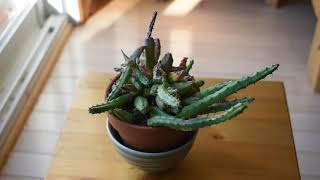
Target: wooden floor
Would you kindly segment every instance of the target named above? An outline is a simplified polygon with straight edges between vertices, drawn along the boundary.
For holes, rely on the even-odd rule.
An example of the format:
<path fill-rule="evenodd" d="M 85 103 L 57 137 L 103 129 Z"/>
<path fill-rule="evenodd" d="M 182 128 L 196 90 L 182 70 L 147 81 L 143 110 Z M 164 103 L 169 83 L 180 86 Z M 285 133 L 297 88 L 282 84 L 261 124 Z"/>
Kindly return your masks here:
<path fill-rule="evenodd" d="M 320 95 L 312 92 L 307 75 L 307 58 L 316 19 L 309 3 L 300 1 L 294 2 L 281 9 L 274 9 L 265 5 L 262 0 L 244 0 L 240 1 L 228 0 L 204 0 L 198 6 L 185 16 L 170 16 L 163 14 L 171 1 L 141 0 L 114 0 L 94 16 L 83 26 L 76 28 L 67 44 L 53 73 L 24 129 L 22 134 L 3 171 L 0 179 L 12 180 L 41 179 L 45 176 L 63 125 L 78 82 L 81 75 L 89 71 L 110 72 L 123 61 L 120 49 L 130 52 L 143 42 L 147 25 L 154 10 L 159 10 L 160 14 L 153 35 L 161 38 L 163 53 L 169 51 L 173 53 L 174 59 L 179 60 L 186 55 L 195 59 L 196 63 L 192 73 L 199 76 L 231 78 L 236 78 L 248 72 L 252 72 L 272 63 L 281 63 L 280 70 L 268 79 L 284 81 L 293 129 L 301 174 L 304 180 L 311 180 L 320 179 Z"/>

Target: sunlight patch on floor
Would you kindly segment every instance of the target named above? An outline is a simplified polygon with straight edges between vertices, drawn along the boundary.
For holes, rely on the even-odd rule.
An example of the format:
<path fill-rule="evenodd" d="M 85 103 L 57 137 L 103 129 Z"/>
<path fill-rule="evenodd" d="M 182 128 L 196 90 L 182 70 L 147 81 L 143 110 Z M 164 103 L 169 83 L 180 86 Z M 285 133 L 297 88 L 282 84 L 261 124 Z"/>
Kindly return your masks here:
<path fill-rule="evenodd" d="M 81 31 L 86 33 L 82 33 L 82 41 L 88 41 L 91 39 L 98 33 L 104 29 L 108 28 L 124 15 L 127 12 L 137 4 L 140 0 L 129 0 L 131 1 L 123 0 L 113 0 L 107 4 L 100 10 L 91 17 L 90 18 L 82 28 L 81 26 Z"/>
<path fill-rule="evenodd" d="M 191 12 L 202 0 L 173 0 L 165 10 L 163 14 L 163 15 L 168 16 L 184 16 Z"/>

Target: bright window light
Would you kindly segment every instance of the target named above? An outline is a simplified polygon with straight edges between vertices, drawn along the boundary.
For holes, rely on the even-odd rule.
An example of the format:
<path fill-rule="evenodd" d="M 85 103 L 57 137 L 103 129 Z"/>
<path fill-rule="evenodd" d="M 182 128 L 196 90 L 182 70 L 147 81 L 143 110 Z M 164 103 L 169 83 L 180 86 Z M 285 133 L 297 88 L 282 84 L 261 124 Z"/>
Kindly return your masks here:
<path fill-rule="evenodd" d="M 82 30 L 86 32 L 81 37 L 83 41 L 88 41 L 92 39 L 97 33 L 106 29 L 112 25 L 116 22 L 125 14 L 131 9 L 137 5 L 140 1 L 141 0 L 112 0 L 106 5 L 101 9 L 91 16 L 86 23 L 86 26 L 82 26 Z"/>
<path fill-rule="evenodd" d="M 79 2 L 78 0 L 64 0 L 65 7 L 67 14 L 71 16 L 76 22 L 80 22 L 80 14 L 79 9 L 80 11 Z"/>
<path fill-rule="evenodd" d="M 165 10 L 163 14 L 167 16 L 184 16 L 186 15 L 194 9 L 202 0 L 173 0 Z"/>
<path fill-rule="evenodd" d="M 63 13 L 63 4 L 62 0 L 47 0 L 48 4 L 49 4 L 60 13 Z"/>
<path fill-rule="evenodd" d="M 79 1 L 77 0 L 47 0 L 48 4 L 49 4 L 60 13 L 67 13 L 71 18 L 77 22 L 80 22 L 80 12 Z"/>

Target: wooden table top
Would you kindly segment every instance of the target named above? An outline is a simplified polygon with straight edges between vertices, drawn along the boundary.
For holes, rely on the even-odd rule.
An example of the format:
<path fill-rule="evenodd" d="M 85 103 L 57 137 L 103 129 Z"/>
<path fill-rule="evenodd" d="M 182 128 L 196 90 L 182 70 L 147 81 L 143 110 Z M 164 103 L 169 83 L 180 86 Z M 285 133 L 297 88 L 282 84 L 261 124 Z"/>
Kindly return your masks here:
<path fill-rule="evenodd" d="M 94 115 L 89 114 L 87 110 L 89 106 L 103 101 L 106 85 L 114 74 L 98 73 L 88 73 L 81 81 L 71 107 L 70 111 L 60 138 L 46 179 L 112 179 L 116 180 L 129 179 L 198 179 L 243 179 L 268 180 L 273 179 L 300 179 L 293 138 L 283 83 L 279 82 L 262 81 L 235 94 L 230 98 L 249 96 L 257 98 L 244 113 L 232 120 L 219 125 L 201 129 L 194 145 L 187 157 L 176 169 L 160 174 L 148 174 L 128 164 L 116 151 L 106 134 L 105 124 L 106 114 Z M 221 80 L 204 78 L 206 87 Z"/>

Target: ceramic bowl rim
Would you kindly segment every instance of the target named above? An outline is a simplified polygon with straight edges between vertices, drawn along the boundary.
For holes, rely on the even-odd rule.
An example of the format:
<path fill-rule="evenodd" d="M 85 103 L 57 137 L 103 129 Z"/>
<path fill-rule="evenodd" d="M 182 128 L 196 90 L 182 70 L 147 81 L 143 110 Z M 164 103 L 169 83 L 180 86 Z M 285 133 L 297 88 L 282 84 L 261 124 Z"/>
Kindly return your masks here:
<path fill-rule="evenodd" d="M 119 142 L 114 136 L 111 131 L 109 127 L 110 126 L 113 128 L 109 122 L 107 120 L 106 122 L 106 126 L 107 132 L 113 143 L 114 143 L 121 149 L 123 149 L 133 155 L 143 157 L 154 157 L 167 156 L 169 155 L 179 153 L 177 152 L 181 151 L 186 148 L 190 145 L 192 145 L 196 137 L 197 133 L 197 131 L 194 132 L 193 137 L 189 139 L 186 143 L 178 147 L 167 151 L 159 152 L 147 152 L 135 150 L 128 147 Z"/>

